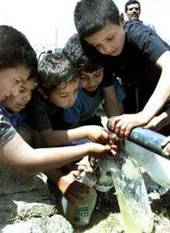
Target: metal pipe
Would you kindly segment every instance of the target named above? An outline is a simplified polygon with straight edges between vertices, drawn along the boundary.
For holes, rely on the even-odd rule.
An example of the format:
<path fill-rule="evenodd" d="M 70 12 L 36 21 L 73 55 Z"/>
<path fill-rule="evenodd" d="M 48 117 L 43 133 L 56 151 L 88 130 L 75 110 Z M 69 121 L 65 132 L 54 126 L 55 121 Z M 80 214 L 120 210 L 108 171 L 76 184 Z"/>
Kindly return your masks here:
<path fill-rule="evenodd" d="M 129 136 L 128 140 L 141 146 L 145 148 L 166 158 L 167 160 L 169 157 L 165 155 L 163 151 L 163 147 L 161 145 L 163 141 L 164 141 L 166 137 L 163 135 L 154 131 L 148 129 L 140 128 L 142 127 L 137 127 L 132 130 Z"/>

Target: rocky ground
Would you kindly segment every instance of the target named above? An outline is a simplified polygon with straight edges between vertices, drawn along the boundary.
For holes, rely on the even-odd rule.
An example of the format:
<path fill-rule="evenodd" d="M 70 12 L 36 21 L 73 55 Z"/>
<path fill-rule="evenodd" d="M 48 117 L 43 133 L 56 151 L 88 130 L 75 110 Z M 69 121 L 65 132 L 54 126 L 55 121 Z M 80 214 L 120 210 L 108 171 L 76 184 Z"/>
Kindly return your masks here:
<path fill-rule="evenodd" d="M 70 233 L 83 233 L 123 233 L 123 227 L 116 197 L 113 190 L 106 194 L 100 193 L 98 196 L 97 206 L 92 216 L 90 225 L 86 227 L 75 228 L 62 216 L 54 202 L 55 198 L 52 199 L 46 184 L 46 176 L 40 175 L 31 177 L 18 174 L 5 166 L 1 165 L 0 170 L 0 232 L 3 233 Z M 154 211 L 155 226 L 154 233 L 170 233 L 170 209 L 168 206 L 170 199 L 166 197 L 166 199 L 155 201 L 152 205 L 153 213 Z"/>
<path fill-rule="evenodd" d="M 46 178 L 43 174 L 33 176 L 23 175 L 13 171 L 13 170 L 0 163 L 0 233 L 74 233 L 123 233 L 124 229 L 114 189 L 106 194 L 104 193 L 99 193 L 95 211 L 93 212 L 90 224 L 86 227 L 81 227 L 77 228 L 71 225 L 62 215 L 58 206 L 56 203 L 56 196 L 50 193 L 46 182 Z M 160 199 L 155 200 L 152 204 L 152 208 L 154 215 L 154 233 L 170 233 L 170 193 Z M 104 125 L 107 119 L 103 118 Z"/>

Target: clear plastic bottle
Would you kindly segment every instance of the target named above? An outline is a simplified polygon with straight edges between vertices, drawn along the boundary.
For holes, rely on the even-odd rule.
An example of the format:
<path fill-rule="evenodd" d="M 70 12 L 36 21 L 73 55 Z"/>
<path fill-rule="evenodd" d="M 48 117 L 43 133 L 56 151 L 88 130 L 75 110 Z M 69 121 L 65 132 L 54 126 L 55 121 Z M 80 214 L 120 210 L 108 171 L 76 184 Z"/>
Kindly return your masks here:
<path fill-rule="evenodd" d="M 153 214 L 150 206 L 148 197 L 144 181 L 142 177 L 138 168 L 136 168 L 132 161 L 122 152 L 120 152 L 116 159 L 112 163 L 112 174 L 114 185 L 116 192 L 120 209 L 121 215 L 125 228 L 125 232 L 130 233 L 151 233 L 153 228 Z"/>
<path fill-rule="evenodd" d="M 90 221 L 91 215 L 94 209 L 97 197 L 97 195 L 96 191 L 93 187 L 95 184 L 97 180 L 96 176 L 88 172 L 83 171 L 80 176 L 79 181 L 80 182 L 90 187 L 90 190 L 88 194 L 82 199 L 78 202 L 79 203 L 74 204 L 70 202 L 64 197 L 62 199 L 63 212 L 66 217 L 72 224 L 82 226 L 88 225 Z"/>
<path fill-rule="evenodd" d="M 100 159 L 98 160 L 98 164 L 96 169 L 97 177 L 98 177 L 97 180 L 95 187 L 96 189 L 97 190 L 101 192 L 106 192 L 111 189 L 114 185 L 113 182 L 111 168 L 112 170 L 112 162 L 113 158 L 109 155 L 104 158 L 105 159 Z"/>

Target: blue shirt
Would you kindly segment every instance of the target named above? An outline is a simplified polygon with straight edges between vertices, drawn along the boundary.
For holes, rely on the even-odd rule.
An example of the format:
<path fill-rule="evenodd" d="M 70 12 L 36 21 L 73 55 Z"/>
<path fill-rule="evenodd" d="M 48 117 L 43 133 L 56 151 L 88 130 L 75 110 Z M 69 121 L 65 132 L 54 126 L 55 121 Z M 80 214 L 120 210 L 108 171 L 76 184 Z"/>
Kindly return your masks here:
<path fill-rule="evenodd" d="M 66 110 L 64 110 L 64 121 L 68 123 L 74 124 L 78 124 L 91 118 L 96 115 L 96 111 L 99 106 L 102 102 L 103 101 L 103 97 L 102 93 L 101 88 L 97 88 L 97 89 L 93 96 L 88 95 L 88 93 L 82 88 L 81 88 L 78 93 L 78 96 L 76 101 L 74 105 L 70 108 Z"/>

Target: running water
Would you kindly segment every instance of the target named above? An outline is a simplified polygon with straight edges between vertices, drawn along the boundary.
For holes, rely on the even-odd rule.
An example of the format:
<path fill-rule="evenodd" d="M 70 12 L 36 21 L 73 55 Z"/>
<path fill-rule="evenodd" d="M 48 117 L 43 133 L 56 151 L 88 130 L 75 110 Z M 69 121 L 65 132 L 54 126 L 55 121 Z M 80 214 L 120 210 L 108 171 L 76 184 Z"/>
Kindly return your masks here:
<path fill-rule="evenodd" d="M 139 171 L 135 166 L 132 161 L 121 152 L 118 156 L 116 160 L 114 160 L 110 157 L 110 170 L 115 188 L 120 210 L 126 233 L 151 233 L 153 228 L 153 214 L 149 202 L 148 196 L 144 182 L 142 176 Z"/>

